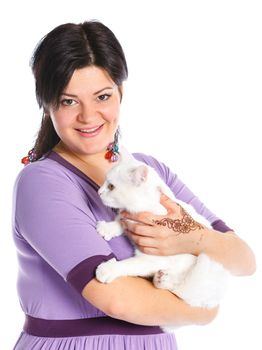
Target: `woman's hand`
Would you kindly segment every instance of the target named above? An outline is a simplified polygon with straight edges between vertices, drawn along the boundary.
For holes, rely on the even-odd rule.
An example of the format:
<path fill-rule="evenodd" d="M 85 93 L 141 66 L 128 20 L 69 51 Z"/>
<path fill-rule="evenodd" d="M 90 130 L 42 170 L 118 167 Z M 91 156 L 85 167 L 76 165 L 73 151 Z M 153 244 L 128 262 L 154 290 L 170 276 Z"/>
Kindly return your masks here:
<path fill-rule="evenodd" d="M 181 253 L 189 253 L 197 255 L 199 254 L 199 245 L 205 232 L 205 227 L 197 222 L 178 204 L 162 193 L 160 202 L 167 210 L 167 214 L 162 216 L 153 214 L 149 212 L 143 212 L 136 214 L 131 214 L 127 212 L 121 212 L 121 221 L 127 235 L 137 246 L 141 251 L 147 254 L 158 255 L 173 255 Z M 131 223 L 129 220 L 135 221 Z"/>

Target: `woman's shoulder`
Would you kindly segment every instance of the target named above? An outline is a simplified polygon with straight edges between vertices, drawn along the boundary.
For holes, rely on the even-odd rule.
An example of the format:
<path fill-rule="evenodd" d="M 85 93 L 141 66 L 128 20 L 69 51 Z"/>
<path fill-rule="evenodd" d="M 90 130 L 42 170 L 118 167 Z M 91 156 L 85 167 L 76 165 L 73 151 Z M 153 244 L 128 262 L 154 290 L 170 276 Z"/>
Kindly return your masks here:
<path fill-rule="evenodd" d="M 44 186 L 48 183 L 61 183 L 64 181 L 68 182 L 72 180 L 72 175 L 67 169 L 57 162 L 56 162 L 51 159 L 47 158 L 43 158 L 27 165 L 20 171 L 16 179 L 15 184 L 16 186 L 20 186 L 24 184 L 31 184 L 32 187 L 36 182 L 40 186 Z"/>

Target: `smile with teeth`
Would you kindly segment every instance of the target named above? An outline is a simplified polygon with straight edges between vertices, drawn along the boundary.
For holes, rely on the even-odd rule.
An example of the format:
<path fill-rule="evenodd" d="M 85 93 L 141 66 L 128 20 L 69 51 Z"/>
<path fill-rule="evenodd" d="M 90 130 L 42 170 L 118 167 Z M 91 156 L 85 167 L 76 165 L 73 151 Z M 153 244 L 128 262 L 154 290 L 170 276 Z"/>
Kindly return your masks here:
<path fill-rule="evenodd" d="M 101 129 L 103 125 L 102 123 L 102 125 L 95 127 L 87 129 L 77 129 L 77 131 L 78 131 L 85 134 L 91 134 L 95 133 Z"/>
<path fill-rule="evenodd" d="M 100 127 L 101 126 L 90 129 L 86 130 L 87 129 L 77 129 L 80 131 L 86 133 L 90 133 L 94 132 L 100 128 Z"/>

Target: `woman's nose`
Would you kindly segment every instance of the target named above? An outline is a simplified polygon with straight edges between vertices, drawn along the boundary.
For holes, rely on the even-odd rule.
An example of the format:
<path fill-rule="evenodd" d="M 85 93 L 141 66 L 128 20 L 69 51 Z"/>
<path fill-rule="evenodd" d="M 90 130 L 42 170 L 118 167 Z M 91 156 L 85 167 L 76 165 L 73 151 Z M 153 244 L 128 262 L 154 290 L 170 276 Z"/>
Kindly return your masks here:
<path fill-rule="evenodd" d="M 80 121 L 89 122 L 96 119 L 97 115 L 97 112 L 93 105 L 83 105 L 80 111 L 79 110 L 78 118 Z"/>

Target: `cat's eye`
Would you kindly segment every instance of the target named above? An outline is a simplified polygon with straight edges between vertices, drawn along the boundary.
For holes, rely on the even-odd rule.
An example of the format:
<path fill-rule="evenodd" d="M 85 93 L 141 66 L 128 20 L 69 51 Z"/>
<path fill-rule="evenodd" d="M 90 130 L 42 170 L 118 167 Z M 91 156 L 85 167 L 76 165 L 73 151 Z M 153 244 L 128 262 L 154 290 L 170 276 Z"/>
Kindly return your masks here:
<path fill-rule="evenodd" d="M 112 184 L 108 184 L 108 188 L 110 191 L 114 190 L 115 186 Z"/>

